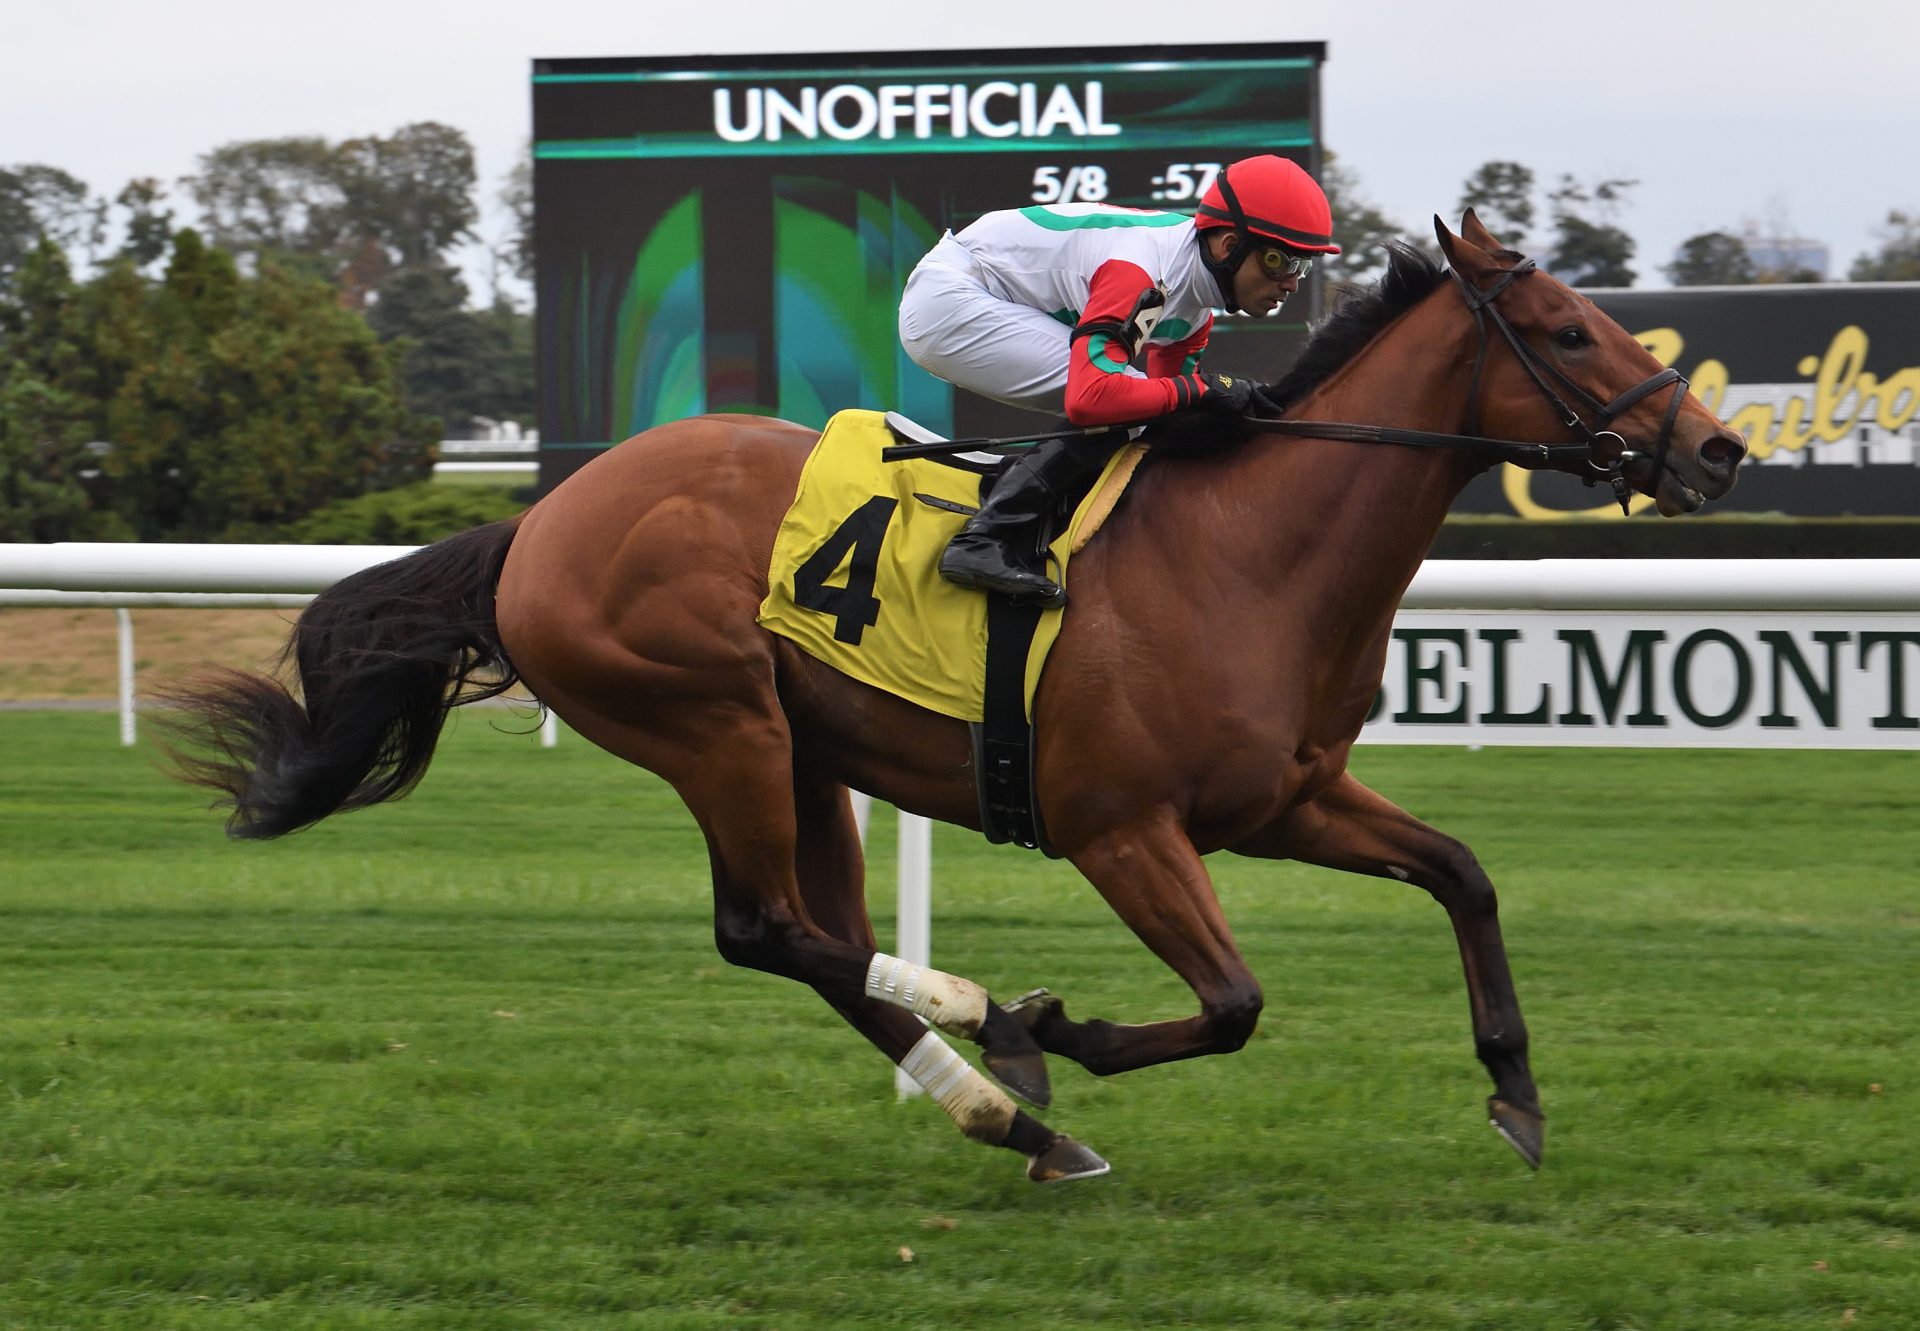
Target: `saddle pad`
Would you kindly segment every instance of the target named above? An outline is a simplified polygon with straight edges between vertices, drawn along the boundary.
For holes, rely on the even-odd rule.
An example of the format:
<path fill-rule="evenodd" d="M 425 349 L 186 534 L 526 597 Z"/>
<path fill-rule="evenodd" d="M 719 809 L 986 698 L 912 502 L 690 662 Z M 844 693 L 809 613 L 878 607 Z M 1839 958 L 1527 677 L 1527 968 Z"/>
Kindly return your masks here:
<path fill-rule="evenodd" d="M 842 673 L 946 716 L 976 722 L 983 719 L 987 609 L 985 594 L 948 583 L 936 571 L 942 548 L 978 507 L 985 468 L 959 460 L 928 458 L 882 463 L 880 450 L 896 442 L 879 412 L 848 410 L 835 414 L 803 467 L 796 495 L 778 530 L 769 569 L 769 593 L 759 609 L 758 622 Z M 1084 545 L 1083 520 L 1095 512 L 1103 520 L 1117 496 L 1105 494 L 1110 476 L 1123 483 L 1140 457 L 1138 446 L 1118 450 L 1053 547 L 1056 578 L 1065 581 L 1070 553 Z M 1025 687 L 1027 716 L 1045 658 L 1059 632 L 1063 611 L 1043 612 L 1028 654 Z"/>

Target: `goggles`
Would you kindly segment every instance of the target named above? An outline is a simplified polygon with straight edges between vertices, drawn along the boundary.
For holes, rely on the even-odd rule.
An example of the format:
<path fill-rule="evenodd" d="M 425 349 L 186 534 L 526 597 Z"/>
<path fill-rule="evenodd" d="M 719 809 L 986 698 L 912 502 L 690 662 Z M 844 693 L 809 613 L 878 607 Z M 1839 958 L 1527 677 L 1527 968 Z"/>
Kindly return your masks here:
<path fill-rule="evenodd" d="M 1268 246 L 1258 251 L 1259 263 L 1264 272 L 1271 277 L 1303 277 L 1313 268 L 1313 258 L 1296 254 L 1280 248 Z"/>

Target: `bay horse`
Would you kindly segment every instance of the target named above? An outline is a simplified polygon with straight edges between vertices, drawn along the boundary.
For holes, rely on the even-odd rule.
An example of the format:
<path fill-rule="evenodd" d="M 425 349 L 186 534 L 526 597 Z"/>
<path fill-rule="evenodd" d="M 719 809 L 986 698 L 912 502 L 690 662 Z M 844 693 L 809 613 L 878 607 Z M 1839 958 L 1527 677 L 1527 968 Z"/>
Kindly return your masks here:
<path fill-rule="evenodd" d="M 1395 610 L 1453 500 L 1504 448 L 1538 466 L 1586 472 L 1653 496 L 1662 516 L 1691 510 L 1729 490 L 1746 447 L 1636 341 L 1586 299 L 1498 243 L 1469 212 L 1457 236 L 1435 219 L 1448 270 L 1402 247 L 1382 279 L 1331 314 L 1274 392 L 1304 437 L 1179 452 L 1143 470 L 1101 535 L 1072 561 L 1071 606 L 1035 697 L 1037 797 L 1053 844 L 1198 999 L 1198 1013 L 1137 1025 L 1074 1018 L 1045 990 L 1003 1007 L 974 982 L 878 953 L 865 906 L 862 858 L 848 788 L 948 823 L 980 827 L 968 727 L 837 674 L 756 624 L 773 540 L 816 434 L 780 420 L 713 414 L 651 429 L 604 453 L 516 519 L 474 529 L 336 583 L 303 612 L 288 643 L 302 695 L 269 678 L 230 671 L 187 694 L 185 774 L 226 793 L 231 836 L 270 837 L 407 792 L 425 771 L 449 708 L 521 682 L 594 744 L 669 781 L 699 824 L 711 858 L 717 948 L 728 961 L 802 981 L 928 1090 L 968 1138 L 1019 1152 L 1039 1182 L 1106 1172 L 1099 1154 L 1043 1124 L 951 1049 L 939 1032 L 981 1044 L 987 1070 L 1038 1109 L 1050 1097 L 1043 1052 L 1103 1075 L 1242 1047 L 1262 1010 L 1262 990 L 1237 949 L 1200 857 L 1220 849 L 1399 880 L 1428 891 L 1447 912 L 1464 966 L 1474 1048 L 1493 1080 L 1490 1121 L 1531 1167 L 1541 1161 L 1545 1125 L 1489 878 L 1466 846 L 1405 812 L 1349 775 L 1348 756 L 1381 683 Z M 1545 438 L 1575 446 L 1503 445 Z"/>

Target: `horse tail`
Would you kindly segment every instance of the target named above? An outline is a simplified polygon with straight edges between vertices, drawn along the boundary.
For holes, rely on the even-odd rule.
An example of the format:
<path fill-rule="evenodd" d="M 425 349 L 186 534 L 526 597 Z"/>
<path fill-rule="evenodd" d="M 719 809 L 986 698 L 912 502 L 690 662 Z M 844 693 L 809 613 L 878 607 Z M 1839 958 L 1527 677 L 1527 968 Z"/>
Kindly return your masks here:
<path fill-rule="evenodd" d="M 501 694 L 519 680 L 495 627 L 495 589 L 518 518 L 475 528 L 349 576 L 326 589 L 300 614 L 280 659 L 296 667 L 300 697 L 277 679 L 232 669 L 210 675 L 162 698 L 178 709 L 167 725 L 178 743 L 169 750 L 181 777 L 225 793 L 215 807 L 229 807 L 228 835 L 251 840 L 278 837 L 340 812 L 399 798 L 416 786 L 431 760 L 446 718 L 452 707 Z"/>

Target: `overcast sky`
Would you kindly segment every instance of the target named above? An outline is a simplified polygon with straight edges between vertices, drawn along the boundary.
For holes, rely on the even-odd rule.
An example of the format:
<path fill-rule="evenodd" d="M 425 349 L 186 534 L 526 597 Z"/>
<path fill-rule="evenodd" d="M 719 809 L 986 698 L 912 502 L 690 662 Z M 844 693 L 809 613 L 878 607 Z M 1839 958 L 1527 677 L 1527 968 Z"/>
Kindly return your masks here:
<path fill-rule="evenodd" d="M 1817 4 L 1612 0 L 1580 5 L 1452 5 L 1326 0 L 1318 4 L 1210 5 L 1162 0 L 730 1 L 594 0 L 329 0 L 175 0 L 16 0 L 0 27 L 0 166 L 39 161 L 66 169 L 109 197 L 138 175 L 170 181 L 194 171 L 197 155 L 227 141 L 304 134 L 339 140 L 430 119 L 458 126 L 474 141 L 487 200 L 529 137 L 529 62 L 536 57 L 929 49 L 1325 40 L 1323 134 L 1374 204 L 1412 229 L 1455 209 L 1462 181 L 1481 161 L 1516 159 L 1549 183 L 1561 173 L 1641 181 L 1620 221 L 1638 241 L 1641 286 L 1665 284 L 1657 270 L 1686 236 L 1752 221 L 1828 242 L 1835 278 L 1874 240 L 1889 208 L 1920 212 L 1920 7 L 1911 0 L 1824 0 Z"/>

